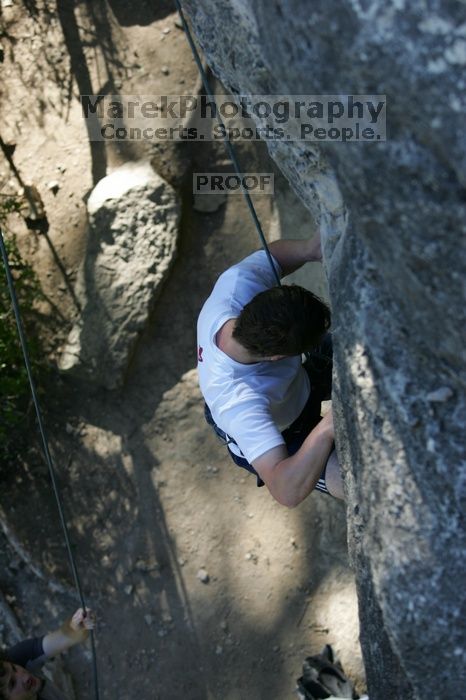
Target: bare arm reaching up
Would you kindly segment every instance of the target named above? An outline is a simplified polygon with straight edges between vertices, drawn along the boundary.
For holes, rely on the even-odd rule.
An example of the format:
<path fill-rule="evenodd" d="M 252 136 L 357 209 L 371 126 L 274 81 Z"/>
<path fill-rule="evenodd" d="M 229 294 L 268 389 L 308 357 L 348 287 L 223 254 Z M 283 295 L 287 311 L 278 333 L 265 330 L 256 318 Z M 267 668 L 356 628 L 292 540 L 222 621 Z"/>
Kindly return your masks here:
<path fill-rule="evenodd" d="M 318 262 L 322 260 L 320 233 L 318 233 L 311 239 L 304 240 L 294 239 L 287 240 L 283 239 L 272 242 L 269 246 L 270 252 L 281 266 L 284 276 L 290 274 L 307 262 Z"/>
<path fill-rule="evenodd" d="M 93 611 L 87 610 L 85 615 L 81 608 L 75 612 L 71 618 L 67 619 L 59 629 L 46 635 L 43 639 L 43 650 L 45 655 L 49 657 L 54 656 L 83 641 L 88 637 L 89 630 L 94 628 L 95 618 Z"/>

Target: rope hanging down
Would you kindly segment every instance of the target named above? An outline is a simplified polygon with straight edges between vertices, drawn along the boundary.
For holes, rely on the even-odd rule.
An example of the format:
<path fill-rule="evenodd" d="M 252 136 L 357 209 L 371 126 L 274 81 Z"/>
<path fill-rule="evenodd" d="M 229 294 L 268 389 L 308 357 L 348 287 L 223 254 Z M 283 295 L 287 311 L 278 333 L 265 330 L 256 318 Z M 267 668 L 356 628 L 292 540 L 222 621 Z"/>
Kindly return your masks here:
<path fill-rule="evenodd" d="M 81 606 L 86 613 L 86 607 L 78 571 L 72 550 L 69 533 L 64 514 L 62 502 L 55 471 L 49 449 L 47 436 L 35 387 L 27 345 L 18 302 L 12 277 L 2 231 L 0 227 L 0 248 L 6 275 L 9 292 L 14 313 L 25 365 L 28 377 L 42 443 L 44 455 L 48 468 L 57 505 L 64 536 L 70 566 Z M 90 633 L 92 652 L 95 699 L 99 700 L 96 652 L 94 634 L 91 628 Z"/>
<path fill-rule="evenodd" d="M 207 76 L 203 66 L 189 28 L 184 16 L 181 5 L 180 0 L 175 0 L 176 6 L 196 63 L 199 70 L 206 93 L 211 101 L 215 103 L 215 100 L 210 88 Z M 275 266 L 257 214 L 251 198 L 248 191 L 241 185 L 241 189 L 253 219 L 262 245 L 266 254 L 278 286 L 281 286 L 281 282 Z M 225 138 L 224 142 L 230 158 L 239 177 L 242 184 L 243 181 L 243 175 L 234 149 L 229 139 Z M 227 133 L 219 113 L 219 110 L 216 110 L 216 117 L 222 129 L 222 133 Z"/>

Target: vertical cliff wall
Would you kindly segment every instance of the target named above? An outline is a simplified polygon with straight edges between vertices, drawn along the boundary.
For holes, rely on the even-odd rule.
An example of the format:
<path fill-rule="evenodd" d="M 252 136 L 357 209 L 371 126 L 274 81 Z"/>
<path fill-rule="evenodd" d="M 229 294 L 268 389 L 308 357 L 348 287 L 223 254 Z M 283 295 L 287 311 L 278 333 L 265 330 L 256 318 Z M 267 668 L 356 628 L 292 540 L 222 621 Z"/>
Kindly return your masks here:
<path fill-rule="evenodd" d="M 464 688 L 465 648 L 464 602 L 465 546 L 464 515 L 466 492 L 464 441 L 465 413 L 465 325 L 466 141 L 464 137 L 466 42 L 466 7 L 463 1 L 347 0 L 184 0 L 183 5 L 212 70 L 232 92 L 254 95 L 377 94 L 387 94 L 388 141 L 375 143 L 339 143 L 269 142 L 270 153 L 319 222 L 325 239 L 325 261 L 330 283 L 336 360 L 334 398 L 338 435 L 337 445 L 346 475 L 350 548 L 358 584 L 363 648 L 371 700 L 443 698 L 460 697 Z"/>

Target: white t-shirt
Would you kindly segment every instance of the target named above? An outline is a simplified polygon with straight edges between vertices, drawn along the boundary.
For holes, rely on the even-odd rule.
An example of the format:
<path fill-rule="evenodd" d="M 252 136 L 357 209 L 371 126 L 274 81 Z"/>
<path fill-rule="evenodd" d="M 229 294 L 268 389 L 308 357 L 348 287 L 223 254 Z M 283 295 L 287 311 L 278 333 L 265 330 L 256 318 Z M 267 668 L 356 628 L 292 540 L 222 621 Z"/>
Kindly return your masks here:
<path fill-rule="evenodd" d="M 276 361 L 267 361 L 250 364 L 242 364 L 232 359 L 217 347 L 215 340 L 216 334 L 227 320 L 238 317 L 243 307 L 258 293 L 274 286 L 276 281 L 265 252 L 259 251 L 249 256 L 223 273 L 219 278 L 203 307 L 198 320 L 198 372 L 201 391 L 217 425 L 237 442 L 240 449 L 230 443 L 231 450 L 237 454 L 245 457 L 250 464 L 267 451 L 285 442 L 281 434 L 300 414 L 309 396 L 310 388 L 309 379 L 301 363 L 301 356 L 295 356 Z M 279 275 L 281 270 L 278 262 L 274 259 Z"/>

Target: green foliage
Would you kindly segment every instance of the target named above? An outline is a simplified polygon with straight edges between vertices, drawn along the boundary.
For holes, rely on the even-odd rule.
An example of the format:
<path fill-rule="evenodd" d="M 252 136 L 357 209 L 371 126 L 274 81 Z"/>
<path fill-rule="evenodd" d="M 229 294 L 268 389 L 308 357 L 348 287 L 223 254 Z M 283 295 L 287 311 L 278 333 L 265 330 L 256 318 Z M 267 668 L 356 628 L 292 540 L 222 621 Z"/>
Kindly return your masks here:
<path fill-rule="evenodd" d="M 28 431 L 28 409 L 30 405 L 30 391 L 27 373 L 24 363 L 4 267 L 0 257 L 0 458 L 2 462 L 16 453 Z M 0 223 L 3 233 L 10 267 L 14 280 L 16 292 L 23 322 L 26 330 L 28 347 L 34 378 L 36 382 L 43 372 L 44 364 L 41 353 L 40 343 L 34 330 L 34 302 L 41 297 L 40 285 L 31 266 L 21 258 L 14 235 L 5 236 L 5 222 L 10 213 L 19 211 L 21 205 L 15 197 L 0 197 Z"/>

